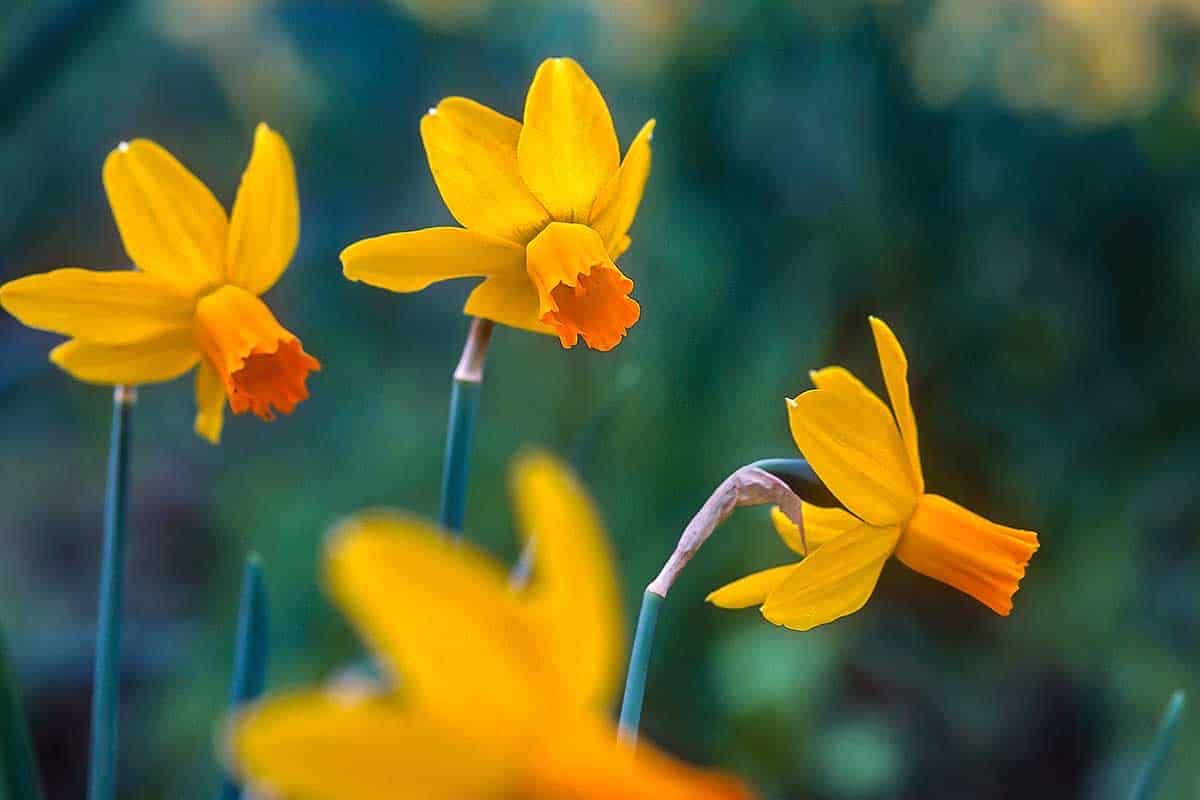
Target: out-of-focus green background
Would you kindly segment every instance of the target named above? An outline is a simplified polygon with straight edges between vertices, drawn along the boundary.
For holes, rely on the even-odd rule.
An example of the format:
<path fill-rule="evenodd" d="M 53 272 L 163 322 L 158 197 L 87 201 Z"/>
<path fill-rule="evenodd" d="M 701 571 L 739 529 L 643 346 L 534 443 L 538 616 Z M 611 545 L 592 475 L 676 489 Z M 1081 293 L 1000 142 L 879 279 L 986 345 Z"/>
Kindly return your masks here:
<path fill-rule="evenodd" d="M 1179 0 L 615 1 L 355 0 L 6 3 L 0 26 L 0 90 L 0 280 L 67 265 L 117 269 L 127 264 L 99 180 L 103 157 L 122 138 L 151 137 L 173 151 L 229 204 L 259 119 L 281 130 L 295 151 L 304 221 L 299 254 L 268 302 L 323 363 L 307 403 L 273 424 L 233 417 L 216 449 L 193 435 L 190 381 L 143 388 L 137 410 L 127 600 L 121 775 L 123 797 L 202 798 L 212 790 L 214 728 L 226 696 L 240 562 L 251 548 L 264 555 L 272 609 L 272 687 L 318 681 L 359 654 L 356 641 L 316 588 L 316 558 L 324 531 L 342 514 L 379 503 L 435 513 L 450 375 L 468 322 L 459 312 L 470 281 L 401 297 L 342 279 L 338 250 L 364 236 L 451 222 L 426 168 L 417 121 L 442 96 L 464 94 L 518 117 L 530 76 L 544 56 L 576 56 L 603 89 L 624 146 L 647 117 L 657 117 L 654 169 L 622 268 L 634 279 L 643 319 L 612 354 L 562 350 L 553 338 L 500 329 L 488 364 L 469 495 L 468 534 L 507 559 L 515 553 L 504 470 L 520 447 L 542 444 L 576 461 L 604 511 L 620 560 L 629 615 L 694 510 L 729 471 L 756 458 L 793 454 L 782 399 L 808 387 L 808 369 L 840 362 L 881 388 L 866 315 L 884 316 L 907 347 L 929 487 L 999 521 L 1039 531 L 1042 542 L 1009 619 L 894 563 L 862 613 L 807 635 L 775 629 L 753 612 L 723 612 L 702 603 L 715 585 L 787 559 L 762 509 L 740 512 L 695 559 L 665 605 L 648 690 L 645 729 L 675 753 L 742 771 L 770 798 L 1122 798 L 1172 689 L 1186 686 L 1200 700 L 1200 498 L 1200 369 L 1200 4 Z M 109 391 L 76 383 L 45 361 L 57 338 L 29 330 L 0 318 L 0 616 L 15 652 L 52 798 L 82 796 Z M 1192 797 L 1200 786 L 1200 724 L 1193 709 L 1181 730 L 1163 797 Z"/>

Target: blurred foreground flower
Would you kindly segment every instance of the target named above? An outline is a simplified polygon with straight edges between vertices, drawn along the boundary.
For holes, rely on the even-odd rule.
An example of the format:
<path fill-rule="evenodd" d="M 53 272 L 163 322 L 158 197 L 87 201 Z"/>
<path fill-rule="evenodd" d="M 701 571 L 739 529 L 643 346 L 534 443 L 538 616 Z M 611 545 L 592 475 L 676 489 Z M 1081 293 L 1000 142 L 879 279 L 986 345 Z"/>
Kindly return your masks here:
<path fill-rule="evenodd" d="M 590 500 L 563 466 L 545 455 L 521 459 L 515 470 L 514 491 L 522 534 L 537 541 L 534 580 L 528 590 L 513 589 L 504 568 L 488 555 L 416 519 L 385 512 L 365 513 L 343 524 L 330 540 L 325 557 L 326 582 L 333 597 L 370 645 L 393 683 L 392 689 L 336 686 L 268 698 L 235 717 L 228 730 L 227 751 L 235 770 L 249 784 L 274 796 L 320 798 L 540 798 L 659 800 L 751 797 L 747 789 L 732 778 L 688 767 L 650 748 L 633 749 L 617 744 L 615 728 L 603 712 L 613 698 L 624 638 L 612 558 Z"/>
<path fill-rule="evenodd" d="M 629 231 L 641 199 L 650 167 L 652 119 L 643 126 L 622 161 L 610 113 L 598 89 L 575 60 L 554 57 L 540 64 L 526 98 L 523 124 L 464 97 L 448 97 L 422 119 L 421 132 L 433 176 L 448 208 L 464 228 L 440 227 L 368 238 L 345 249 L 341 256 L 346 277 L 398 292 L 417 292 L 436 282 L 459 277 L 485 277 L 466 302 L 465 313 L 515 327 L 558 336 L 563 347 L 573 347 L 581 335 L 590 349 L 611 350 L 639 318 L 640 306 L 629 297 L 634 285 L 613 263 L 630 245 Z"/>
<path fill-rule="evenodd" d="M 918 447 L 916 423 L 909 397 L 906 356 L 892 331 L 882 320 L 870 319 L 892 410 L 845 368 L 830 367 L 811 373 L 816 388 L 788 401 L 790 425 L 797 446 L 824 484 L 849 511 L 803 504 L 804 538 L 812 552 L 807 555 L 798 527 L 776 508 L 772 515 L 784 543 L 805 557 L 800 563 L 768 569 L 734 582 L 710 594 L 707 600 L 723 608 L 741 608 L 758 605 L 767 620 L 797 630 L 807 630 L 861 609 L 873 591 L 885 561 L 893 554 L 909 568 L 960 589 L 1003 616 L 1011 612 L 1013 595 L 1038 544 L 1036 533 L 997 525 L 939 495 L 925 493 Z"/>
<path fill-rule="evenodd" d="M 27 325 L 73 337 L 50 353 L 51 360 L 78 379 L 97 384 L 140 384 L 174 379 L 199 363 L 196 379 L 196 432 L 215 444 L 220 438 L 226 397 L 234 413 L 252 411 L 264 420 L 273 420 L 275 408 L 287 414 L 308 395 L 305 384 L 308 373 L 321 365 L 304 351 L 298 338 L 282 327 L 258 296 L 268 290 L 285 270 L 295 251 L 299 229 L 298 199 L 291 153 L 283 139 L 263 123 L 257 128 L 252 155 L 241 180 L 231 219 L 204 184 L 163 148 L 144 138 L 121 144 L 104 162 L 103 180 L 125 248 L 137 270 L 104 272 L 67 268 L 15 280 L 0 287 L 0 305 Z"/>

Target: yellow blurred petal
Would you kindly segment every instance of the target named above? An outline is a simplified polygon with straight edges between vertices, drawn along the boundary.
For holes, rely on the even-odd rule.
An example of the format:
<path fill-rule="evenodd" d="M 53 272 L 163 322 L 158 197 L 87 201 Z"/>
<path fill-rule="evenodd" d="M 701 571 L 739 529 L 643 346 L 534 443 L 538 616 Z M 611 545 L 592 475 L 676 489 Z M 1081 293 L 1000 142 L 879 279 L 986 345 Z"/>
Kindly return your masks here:
<path fill-rule="evenodd" d="M 563 725 L 544 739 L 531 755 L 533 767 L 531 786 L 520 796 L 545 800 L 750 800 L 757 795 L 735 776 L 719 771 L 694 767 L 671 757 L 644 740 L 634 749 L 620 742 L 611 726 L 583 722 Z"/>
<path fill-rule="evenodd" d="M 611 259 L 615 261 L 621 257 L 630 247 L 632 242 L 630 236 L 624 235 L 609 248 L 609 255 Z"/>
<path fill-rule="evenodd" d="M 573 698 L 582 706 L 599 710 L 612 704 L 624 668 L 626 636 L 614 556 L 592 500 L 565 464 L 543 452 L 521 456 L 513 467 L 512 484 L 518 528 L 524 541 L 534 546 L 534 579 L 528 590 L 538 621 L 545 626 L 558 666 Z"/>
<path fill-rule="evenodd" d="M 483 724 L 520 725 L 561 698 L 562 688 L 543 639 L 508 584 L 506 571 L 493 559 L 468 544 L 455 541 L 429 524 L 398 514 L 380 511 L 357 515 L 341 525 L 328 545 L 325 563 L 326 580 L 334 598 L 371 647 L 398 676 L 407 696 L 451 719 L 481 719 Z"/>
<path fill-rule="evenodd" d="M 896 557 L 909 568 L 954 587 L 975 598 L 998 614 L 1006 617 L 1012 610 L 1012 598 L 1025 574 L 1028 562 L 1040 546 L 1036 532 L 999 525 L 939 495 L 925 494 L 921 499 L 896 549 Z"/>
<path fill-rule="evenodd" d="M 468 315 L 488 319 L 501 324 L 542 334 L 555 334 L 554 329 L 540 320 L 539 295 L 531 281 L 525 276 L 514 277 L 493 277 L 485 280 L 470 293 L 463 310 Z"/>
<path fill-rule="evenodd" d="M 839 367 L 831 367 L 813 373 L 813 379 L 819 388 L 804 393 L 788 403 L 789 421 L 795 442 L 818 476 L 845 507 L 859 517 L 875 525 L 889 525 L 901 522 L 912 513 L 917 497 L 906 452 L 893 418 L 886 406 L 847 371 Z"/>
<path fill-rule="evenodd" d="M 226 397 L 222 379 L 207 360 L 202 360 L 197 371 L 195 382 L 195 399 L 197 411 L 194 424 L 194 431 L 212 444 L 218 444 L 223 426 Z"/>
<path fill-rule="evenodd" d="M 139 139 L 121 145 L 108 156 L 103 167 L 103 180 L 117 225 L 129 257 L 142 270 L 192 290 L 198 290 L 223 280 L 228 224 L 225 212 L 206 186 L 168 152 L 154 142 Z"/>
<path fill-rule="evenodd" d="M 618 168 L 620 159 L 619 147 L 609 110 L 599 90 L 577 62 L 568 58 L 551 58 L 543 62 L 537 70 L 527 96 L 518 147 L 519 171 L 526 184 L 554 219 L 567 222 L 587 223 L 598 195 Z"/>
<path fill-rule="evenodd" d="M 905 446 L 918 494 L 923 492 L 925 487 L 919 452 L 917 426 L 910 398 L 907 376 L 908 364 L 906 356 L 897 338 L 888 325 L 880 319 L 872 316 L 870 321 L 881 366 L 891 404 Z"/>
<path fill-rule="evenodd" d="M 155 337 L 172 330 L 189 329 L 194 302 L 192 297 L 171 284 L 147 274 L 131 270 L 95 271 L 73 268 L 64 268 L 15 280 L 0 286 L 0 305 L 28 326 L 104 344 L 124 344 Z"/>
<path fill-rule="evenodd" d="M 793 563 L 757 572 L 730 583 L 712 592 L 706 597 L 706 601 L 721 608 L 738 609 L 761 605 L 768 595 L 784 581 L 798 565 Z"/>
<path fill-rule="evenodd" d="M 836 536 L 846 532 L 860 525 L 861 521 L 841 508 L 824 508 L 804 503 L 802 509 L 805 528 L 805 540 L 801 540 L 797 526 L 777 507 L 771 509 L 771 518 L 777 532 L 789 548 L 801 555 L 805 555 L 804 542 L 806 540 L 810 551 L 815 550 Z"/>
<path fill-rule="evenodd" d="M 133 385 L 165 381 L 179 376 L 191 369 L 199 359 L 199 352 L 189 330 L 169 332 L 154 338 L 130 344 L 108 345 L 74 339 L 58 346 L 51 351 L 50 360 L 77 379 L 85 382 L 108 385 L 123 384 Z"/>
<path fill-rule="evenodd" d="M 486 739 L 457 730 L 388 696 L 355 696 L 333 690 L 289 693 L 251 706 L 234 716 L 225 731 L 225 757 L 234 774 L 262 796 L 333 800 L 391 800 L 398 796 L 444 800 L 507 797 L 522 755 L 509 730 L 497 725 Z"/>
<path fill-rule="evenodd" d="M 255 294 L 261 294 L 271 287 L 287 267 L 295 252 L 299 236 L 299 201 L 292 155 L 284 139 L 263 122 L 256 129 L 253 150 L 238 190 L 231 217 L 225 262 L 229 281 Z"/>
<path fill-rule="evenodd" d="M 858 611 L 872 594 L 884 564 L 895 548 L 900 532 L 898 527 L 877 527 L 865 524 L 856 529 L 838 536 L 805 558 L 789 577 L 768 596 L 762 608 L 763 617 L 776 624 L 802 632 Z"/>
<path fill-rule="evenodd" d="M 472 100 L 452 96 L 444 100 L 421 120 L 421 133 L 432 174 L 445 203 L 456 220 L 466 228 L 525 244 L 549 221 L 549 215 L 522 180 L 517 161 L 517 147 L 521 129 L 520 123 Z"/>
<path fill-rule="evenodd" d="M 591 215 L 591 226 L 600 234 L 613 258 L 617 257 L 614 251 L 623 250 L 624 240 L 632 224 L 641 201 L 651 165 L 651 141 L 655 124 L 654 119 L 647 121 L 630 146 L 618 171 L 607 183 L 597 199 Z"/>
<path fill-rule="evenodd" d="M 418 292 L 433 283 L 454 278 L 482 276 L 500 276 L 514 279 L 524 277 L 525 248 L 518 244 L 496 237 L 459 228 L 437 227 L 415 231 L 389 234 L 359 241 L 343 250 L 341 256 L 345 277 L 397 292 Z"/>

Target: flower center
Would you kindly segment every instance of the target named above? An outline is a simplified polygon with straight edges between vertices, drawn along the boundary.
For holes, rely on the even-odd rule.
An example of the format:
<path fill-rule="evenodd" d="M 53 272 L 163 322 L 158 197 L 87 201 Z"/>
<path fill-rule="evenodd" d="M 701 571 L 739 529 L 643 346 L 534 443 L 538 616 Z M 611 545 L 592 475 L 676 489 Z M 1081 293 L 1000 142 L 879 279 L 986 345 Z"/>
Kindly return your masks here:
<path fill-rule="evenodd" d="M 589 348 L 606 351 L 615 347 L 640 316 L 640 306 L 629 296 L 634 283 L 622 273 L 608 256 L 599 234 L 588 226 L 574 223 L 552 222 L 526 248 L 526 269 L 538 292 L 540 320 L 554 329 L 564 347 L 573 347 L 581 335 Z"/>
<path fill-rule="evenodd" d="M 999 614 L 1006 615 L 1012 610 L 1012 599 L 1025 572 L 1026 565 L 1039 546 L 1036 533 L 996 524 L 938 495 L 924 494 L 921 498 L 896 547 L 895 556 L 909 568 L 954 587 L 972 596 Z"/>
<path fill-rule="evenodd" d="M 298 403 L 308 397 L 305 383 L 308 372 L 321 369 L 319 362 L 304 351 L 298 338 L 281 326 L 264 303 L 254 294 L 233 285 L 225 285 L 202 298 L 197 305 L 193 325 L 194 334 L 200 348 L 222 379 L 231 409 L 238 414 L 251 411 L 264 420 L 274 420 L 274 408 L 289 415 Z"/>

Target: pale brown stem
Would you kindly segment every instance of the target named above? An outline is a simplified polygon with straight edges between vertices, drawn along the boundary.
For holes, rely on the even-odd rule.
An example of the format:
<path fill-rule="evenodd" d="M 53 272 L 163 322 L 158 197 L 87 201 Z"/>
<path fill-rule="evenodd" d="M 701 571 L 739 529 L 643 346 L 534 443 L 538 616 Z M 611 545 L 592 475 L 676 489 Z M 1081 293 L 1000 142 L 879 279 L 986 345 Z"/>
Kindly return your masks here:
<path fill-rule="evenodd" d="M 720 484 L 685 528 L 676 548 L 656 578 L 647 586 L 647 591 L 664 598 L 681 571 L 718 526 L 727 519 L 737 507 L 770 504 L 778 505 L 782 511 L 799 529 L 802 544 L 807 552 L 802 513 L 802 501 L 780 478 L 758 467 L 746 466 L 733 473 Z"/>
<path fill-rule="evenodd" d="M 491 337 L 495 326 L 492 321 L 474 317 L 461 356 L 460 360 L 454 373 L 454 380 L 463 382 L 478 383 L 482 381 L 484 368 Z"/>

